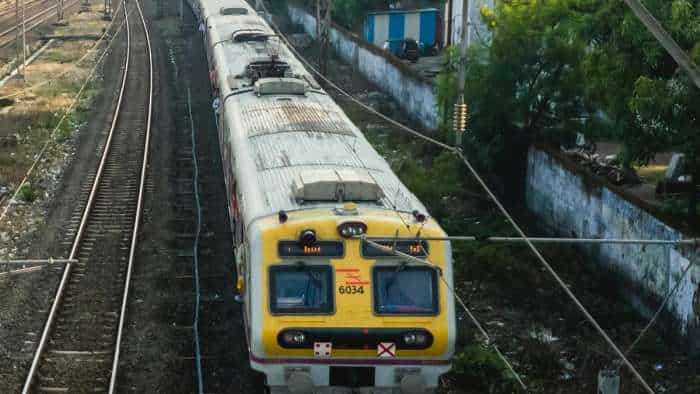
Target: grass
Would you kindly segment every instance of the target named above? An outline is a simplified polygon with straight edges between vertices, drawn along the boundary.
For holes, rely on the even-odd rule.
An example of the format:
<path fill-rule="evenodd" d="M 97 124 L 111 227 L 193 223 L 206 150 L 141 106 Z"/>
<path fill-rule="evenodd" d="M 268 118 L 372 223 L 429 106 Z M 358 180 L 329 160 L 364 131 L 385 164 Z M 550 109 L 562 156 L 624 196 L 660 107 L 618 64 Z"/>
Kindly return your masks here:
<path fill-rule="evenodd" d="M 38 194 L 31 184 L 27 182 L 23 185 L 19 191 L 18 195 L 19 199 L 25 202 L 31 203 L 32 202 L 36 199 Z"/>
<path fill-rule="evenodd" d="M 58 144 L 68 140 L 76 129 L 85 123 L 89 115 L 91 102 L 100 89 L 100 83 L 93 81 L 86 88 L 79 104 L 58 129 L 52 134 L 60 119 L 71 104 L 75 96 L 94 64 L 98 50 L 76 66 L 75 61 L 83 56 L 95 43 L 94 39 L 75 41 L 58 41 L 38 57 L 25 71 L 26 85 L 18 81 L 10 83 L 0 89 L 0 96 L 11 94 L 38 83 L 50 82 L 33 90 L 28 91 L 10 100 L 4 100 L 0 105 L 0 141 L 11 141 L 12 143 L 0 144 L 0 184 L 17 184 L 33 161 L 36 155 L 50 137 Z M 67 26 L 55 28 L 54 35 L 100 35 L 107 23 L 101 20 L 102 3 L 94 1 L 89 12 L 70 15 Z"/>

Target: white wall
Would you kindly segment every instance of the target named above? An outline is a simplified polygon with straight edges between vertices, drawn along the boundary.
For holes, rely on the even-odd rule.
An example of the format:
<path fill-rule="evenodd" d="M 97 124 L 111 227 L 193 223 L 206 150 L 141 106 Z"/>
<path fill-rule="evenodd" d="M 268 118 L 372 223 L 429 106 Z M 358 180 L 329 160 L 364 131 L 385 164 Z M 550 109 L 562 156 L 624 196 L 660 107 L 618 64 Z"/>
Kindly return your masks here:
<path fill-rule="evenodd" d="M 575 173 L 565 167 L 559 159 L 540 149 L 531 148 L 528 155 L 526 187 L 526 200 L 528 208 L 540 217 L 543 223 L 555 232 L 568 236 L 594 238 L 654 239 L 673 240 L 690 238 L 608 188 L 601 182 L 582 174 Z M 691 259 L 699 259 L 698 253 L 689 248 L 631 245 L 597 245 L 586 248 L 590 256 L 606 268 L 619 274 L 630 283 L 620 284 L 626 294 L 645 312 L 656 309 L 669 290 L 675 286 Z M 692 268 L 671 300 L 668 307 L 679 329 L 679 334 L 689 337 L 700 350 L 700 294 L 697 289 L 700 282 L 700 263 Z"/>
<path fill-rule="evenodd" d="M 436 130 L 438 125 L 437 100 L 434 91 L 434 87 L 429 83 L 407 74 L 390 62 L 387 58 L 388 54 L 379 54 L 368 49 L 358 42 L 359 39 L 348 35 L 332 27 L 330 33 L 331 45 L 343 60 L 353 65 L 358 71 L 375 84 L 384 92 L 394 98 L 402 109 L 429 130 Z M 288 11 L 290 18 L 294 23 L 302 25 L 305 31 L 313 37 L 316 37 L 316 18 L 301 9 L 288 5 Z"/>

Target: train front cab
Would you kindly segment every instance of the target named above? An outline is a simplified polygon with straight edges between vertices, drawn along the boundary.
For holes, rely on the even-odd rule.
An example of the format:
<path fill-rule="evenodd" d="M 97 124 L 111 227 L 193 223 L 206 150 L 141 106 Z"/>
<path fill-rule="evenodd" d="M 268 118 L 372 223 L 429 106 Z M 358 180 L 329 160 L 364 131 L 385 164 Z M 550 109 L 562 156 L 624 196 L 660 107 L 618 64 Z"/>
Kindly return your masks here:
<path fill-rule="evenodd" d="M 361 209 L 353 215 L 329 209 L 294 212 L 257 221 L 249 230 L 249 267 L 237 267 L 244 276 L 239 286 L 245 287 L 248 343 L 252 368 L 264 373 L 272 393 L 428 393 L 435 389 L 439 376 L 450 370 L 456 330 L 453 298 L 440 275 L 452 286 L 451 248 L 449 243 L 440 241 L 424 241 L 423 246 L 414 241 L 402 241 L 397 246 L 405 252 L 419 256 L 427 248 L 428 260 L 440 269 L 387 255 L 356 238 L 344 238 L 340 233 L 347 227 L 365 227 L 367 237 L 393 237 L 398 229 L 400 237 L 415 237 L 415 232 L 422 226 L 421 234 L 426 237 L 445 236 L 439 225 L 431 220 L 424 224 L 413 222 L 410 233 L 394 211 Z"/>

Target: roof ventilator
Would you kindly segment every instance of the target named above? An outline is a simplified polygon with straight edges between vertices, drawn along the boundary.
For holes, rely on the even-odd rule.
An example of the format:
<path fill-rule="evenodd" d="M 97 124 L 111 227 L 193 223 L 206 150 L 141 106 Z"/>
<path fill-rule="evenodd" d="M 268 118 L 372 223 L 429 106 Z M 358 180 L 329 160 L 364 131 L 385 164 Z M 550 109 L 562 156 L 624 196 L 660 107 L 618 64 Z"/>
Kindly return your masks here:
<path fill-rule="evenodd" d="M 248 14 L 248 10 L 247 8 L 239 7 L 224 7 L 220 8 L 220 14 L 225 16 L 238 15 L 246 15 Z"/>
<path fill-rule="evenodd" d="M 267 42 L 270 35 L 265 33 L 262 29 L 251 29 L 245 28 L 247 29 L 239 29 L 233 32 L 231 36 L 233 42 L 237 43 L 250 42 Z"/>
<path fill-rule="evenodd" d="M 331 201 L 335 202 L 354 201 L 379 201 L 384 196 L 383 192 L 374 179 L 367 173 L 360 173 L 354 170 L 312 170 L 303 172 L 292 182 L 292 192 L 295 199 L 300 203 L 307 201 Z"/>
<path fill-rule="evenodd" d="M 254 87 L 255 92 L 258 96 L 265 95 L 277 95 L 281 94 L 296 95 L 302 95 L 306 94 L 306 89 L 307 85 L 301 80 L 294 78 L 261 78 L 256 81 Z"/>

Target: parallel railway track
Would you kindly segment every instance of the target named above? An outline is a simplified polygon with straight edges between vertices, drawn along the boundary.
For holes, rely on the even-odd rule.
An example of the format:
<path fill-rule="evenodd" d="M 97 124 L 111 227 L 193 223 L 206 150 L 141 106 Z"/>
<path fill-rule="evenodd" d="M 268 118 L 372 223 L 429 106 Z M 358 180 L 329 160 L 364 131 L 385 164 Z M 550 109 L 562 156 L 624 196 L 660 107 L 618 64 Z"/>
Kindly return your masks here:
<path fill-rule="evenodd" d="M 66 265 L 22 392 L 114 392 L 129 287 L 141 215 L 153 103 L 153 66 L 150 41 L 144 16 L 137 0 L 125 4 L 127 51 L 120 91 L 106 144 L 70 253 L 79 262 Z"/>
<path fill-rule="evenodd" d="M 56 18 L 56 10 L 57 6 L 54 1 L 43 1 L 33 3 L 27 6 L 26 12 L 25 29 L 28 32 L 45 23 Z M 16 32 L 17 28 L 15 16 L 13 11 L 6 11 L 0 15 L 0 42 L 0 48 L 4 47 L 16 41 Z M 73 1 L 66 1 L 64 5 L 64 11 L 80 4 L 81 0 L 75 0 Z M 54 4 L 50 6 L 45 7 L 46 4 Z"/>

